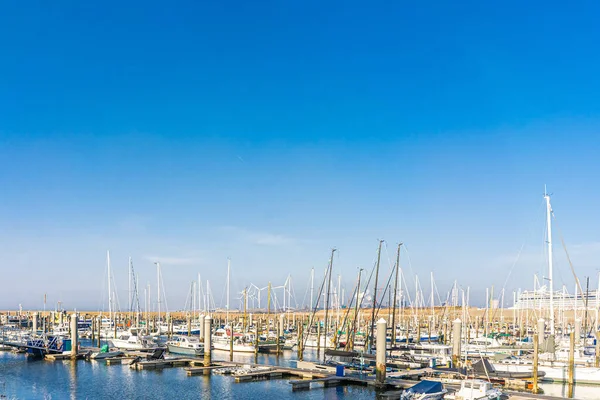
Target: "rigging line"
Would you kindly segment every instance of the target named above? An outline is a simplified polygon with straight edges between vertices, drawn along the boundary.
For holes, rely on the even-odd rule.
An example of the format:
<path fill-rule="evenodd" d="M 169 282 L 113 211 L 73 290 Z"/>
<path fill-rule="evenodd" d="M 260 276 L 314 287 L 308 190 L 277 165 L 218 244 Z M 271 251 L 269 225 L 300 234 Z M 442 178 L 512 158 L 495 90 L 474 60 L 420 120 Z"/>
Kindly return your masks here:
<path fill-rule="evenodd" d="M 579 279 L 576 274 L 569 254 L 563 237 L 562 232 L 560 228 L 556 222 L 555 225 L 559 233 L 560 239 L 564 250 L 572 273 L 574 277 L 579 290 L 580 295 L 581 294 L 585 293 L 582 289 Z M 554 212 L 552 211 L 551 213 L 555 220 Z M 577 301 L 577 297 L 575 300 Z"/>
<path fill-rule="evenodd" d="M 307 297 L 310 290 L 310 286 L 311 278 L 309 277 L 307 286 L 306 287 L 305 293 L 302 302 L 302 309 L 304 309 L 306 303 L 305 302 Z"/>
<path fill-rule="evenodd" d="M 304 345 L 305 346 L 309 336 L 317 309 L 321 298 L 325 283 L 326 283 L 329 270 L 330 264 L 328 264 L 327 268 L 326 268 L 324 277 L 320 287 L 317 299 L 313 309 L 310 316 L 309 322 L 307 326 L 307 333 L 303 339 L 303 343 L 302 345 L 304 349 Z M 331 258 L 330 263 L 334 261 Z"/>
<path fill-rule="evenodd" d="M 393 276 L 393 271 L 394 273 L 393 267 L 392 269 L 389 276 L 383 293 L 376 312 L 375 317 L 376 319 L 378 316 L 378 314 L 381 308 L 386 295 L 389 287 L 390 287 L 391 280 Z"/>
<path fill-rule="evenodd" d="M 417 275 L 412 268 L 412 265 L 410 256 L 407 245 L 405 244 L 403 244 L 405 251 L 407 255 L 408 262 L 411 273 L 415 276 L 417 276 Z"/>
<path fill-rule="evenodd" d="M 351 297 L 350 302 L 350 303 L 347 308 L 341 326 L 341 327 L 337 329 L 342 333 L 343 333 L 345 327 L 347 322 L 349 322 L 348 315 L 349 317 L 349 313 L 352 308 L 354 297 L 358 290 L 358 281 L 357 283 Z M 345 332 L 346 332 L 346 339 L 348 343 L 348 341 L 350 328 L 348 327 Z M 336 341 L 340 340 L 339 339 L 337 330 L 335 333 Z"/>
<path fill-rule="evenodd" d="M 510 269 L 503 286 L 502 289 L 498 295 L 498 300 L 500 300 L 500 297 L 503 291 L 505 291 L 508 281 L 509 280 L 513 270 L 515 267 L 520 258 L 523 249 L 525 245 L 524 243 L 523 243 L 512 266 Z M 492 320 L 496 315 L 498 311 L 497 307 L 492 315 Z"/>

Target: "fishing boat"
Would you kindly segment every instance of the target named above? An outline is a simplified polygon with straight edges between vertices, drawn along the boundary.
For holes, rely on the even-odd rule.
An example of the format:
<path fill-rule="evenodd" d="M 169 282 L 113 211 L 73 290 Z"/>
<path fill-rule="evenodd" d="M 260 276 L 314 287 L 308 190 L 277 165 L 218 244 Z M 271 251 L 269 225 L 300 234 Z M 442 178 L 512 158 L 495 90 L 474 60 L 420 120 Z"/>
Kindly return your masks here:
<path fill-rule="evenodd" d="M 169 353 L 185 355 L 200 356 L 204 354 L 204 344 L 200 342 L 199 337 L 189 336 L 176 336 L 171 340 L 166 343 Z"/>
<path fill-rule="evenodd" d="M 60 336 L 50 335 L 43 335 L 39 337 L 29 339 L 23 347 L 26 348 L 28 356 L 41 357 L 47 354 L 60 354 L 71 351 L 71 339 Z"/>
<path fill-rule="evenodd" d="M 443 388 L 443 386 L 441 382 L 427 380 L 423 380 L 406 390 L 402 393 L 400 399 L 403 400 L 441 400 L 447 392 L 447 390 Z"/>

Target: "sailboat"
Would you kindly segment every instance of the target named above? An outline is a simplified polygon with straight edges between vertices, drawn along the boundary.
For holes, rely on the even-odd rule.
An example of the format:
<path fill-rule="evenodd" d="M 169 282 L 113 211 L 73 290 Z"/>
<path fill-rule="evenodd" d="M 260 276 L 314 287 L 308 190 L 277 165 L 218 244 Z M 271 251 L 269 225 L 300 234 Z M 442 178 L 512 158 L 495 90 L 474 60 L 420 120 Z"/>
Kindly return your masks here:
<path fill-rule="evenodd" d="M 568 379 L 568 362 L 566 362 L 568 355 L 568 349 L 559 347 L 558 351 L 553 351 L 549 353 L 541 353 L 538 371 L 546 374 L 541 380 L 556 382 L 566 382 Z M 552 229 L 552 209 L 549 194 L 545 193 L 544 198 L 546 202 L 547 236 L 547 245 L 549 293 L 549 323 L 551 343 L 554 341 L 555 329 L 554 306 L 553 277 Z M 574 364 L 574 380 L 579 383 L 600 384 L 600 368 L 591 367 L 594 358 L 585 356 L 583 349 L 579 349 L 579 358 L 576 353 L 573 357 L 586 364 L 583 365 Z M 529 359 L 512 358 L 501 361 L 492 363 L 493 367 L 498 371 L 517 372 L 532 372 L 533 368 L 533 362 Z M 544 332 L 540 332 L 542 341 Z"/>

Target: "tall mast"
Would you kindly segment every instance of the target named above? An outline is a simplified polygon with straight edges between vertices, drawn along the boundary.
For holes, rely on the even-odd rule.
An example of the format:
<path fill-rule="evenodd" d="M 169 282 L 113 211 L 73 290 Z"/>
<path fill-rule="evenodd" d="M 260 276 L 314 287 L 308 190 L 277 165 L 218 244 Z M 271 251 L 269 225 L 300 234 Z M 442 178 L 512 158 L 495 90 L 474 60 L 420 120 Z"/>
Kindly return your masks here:
<path fill-rule="evenodd" d="M 384 240 L 380 240 L 379 242 L 377 256 L 376 270 L 374 290 L 373 299 L 372 312 L 371 323 L 370 336 L 370 340 L 368 350 L 370 354 L 373 344 L 374 333 L 375 319 L 375 312 L 377 297 L 377 293 L 378 277 L 380 262 L 381 249 L 383 241 Z"/>
<path fill-rule="evenodd" d="M 131 317 L 132 307 L 132 260 L 130 256 L 129 258 L 129 263 L 128 284 L 128 307 Z"/>
<path fill-rule="evenodd" d="M 157 321 L 160 322 L 161 312 L 161 304 L 160 306 L 161 301 L 161 297 L 160 276 L 160 263 L 158 262 L 154 262 L 157 266 L 157 308 L 158 314 Z"/>
<path fill-rule="evenodd" d="M 207 280 L 206 285 L 206 293 L 205 295 L 206 299 L 205 304 L 205 308 L 208 314 L 210 311 L 210 287 L 209 280 Z"/>
<path fill-rule="evenodd" d="M 545 189 L 545 193 L 544 197 L 546 201 L 547 226 L 547 235 L 548 257 L 549 282 L 550 302 L 550 334 L 554 335 L 555 331 L 554 316 L 554 309 L 553 276 L 553 264 L 552 241 L 551 216 L 552 212 L 549 193 L 548 195 Z"/>
<path fill-rule="evenodd" d="M 434 316 L 434 281 L 433 270 L 431 273 L 430 279 L 431 277 L 431 299 L 430 297 L 431 303 L 431 310 L 432 320 Z"/>
<path fill-rule="evenodd" d="M 336 297 L 337 295 L 337 321 L 339 325 L 340 312 L 341 306 L 341 276 L 342 275 L 338 274 L 338 283 Z"/>
<path fill-rule="evenodd" d="M 110 255 L 108 249 L 107 252 L 107 260 L 108 280 L 108 293 L 109 313 L 109 317 L 112 318 L 112 300 L 111 279 L 110 259 Z"/>
<path fill-rule="evenodd" d="M 286 310 L 286 289 L 288 280 L 286 277 L 286 279 L 283 286 L 283 307 L 282 311 L 285 312 Z"/>
<path fill-rule="evenodd" d="M 324 333 L 325 349 L 327 349 L 328 318 L 328 314 L 330 301 L 331 279 L 332 268 L 333 264 L 334 253 L 336 250 L 334 247 L 331 252 L 331 256 L 328 270 L 326 274 L 327 283 L 326 302 L 324 328 L 325 329 Z M 324 353 L 323 359 L 325 362 L 325 351 Z"/>
<path fill-rule="evenodd" d="M 230 258 L 228 258 L 227 271 L 227 277 L 226 294 L 227 298 L 226 311 L 226 325 L 230 324 L 229 323 L 229 317 L 230 297 Z"/>
<path fill-rule="evenodd" d="M 400 250 L 403 243 L 399 243 L 398 245 L 396 261 L 395 276 L 394 290 L 393 299 L 392 324 L 392 340 L 391 345 L 393 348 L 396 344 L 396 311 L 397 299 L 398 277 L 399 268 L 400 254 Z"/>
<path fill-rule="evenodd" d="M 200 318 L 200 310 L 202 307 L 202 282 L 200 279 L 200 272 L 198 272 L 198 318 Z M 199 322 L 202 323 L 202 321 Z"/>
<path fill-rule="evenodd" d="M 310 307 L 311 311 L 313 309 L 314 289 L 314 266 L 311 270 L 311 278 L 310 297 Z"/>
<path fill-rule="evenodd" d="M 350 341 L 351 346 L 350 347 L 350 351 L 353 351 L 354 347 L 354 341 L 355 339 L 357 326 L 356 325 L 358 316 L 358 312 L 360 307 L 360 289 L 361 273 L 363 269 L 359 267 L 356 294 L 356 299 L 354 312 L 354 316 L 352 330 L 352 335 Z M 349 341 L 348 336 L 349 336 L 347 333 L 347 341 Z"/>

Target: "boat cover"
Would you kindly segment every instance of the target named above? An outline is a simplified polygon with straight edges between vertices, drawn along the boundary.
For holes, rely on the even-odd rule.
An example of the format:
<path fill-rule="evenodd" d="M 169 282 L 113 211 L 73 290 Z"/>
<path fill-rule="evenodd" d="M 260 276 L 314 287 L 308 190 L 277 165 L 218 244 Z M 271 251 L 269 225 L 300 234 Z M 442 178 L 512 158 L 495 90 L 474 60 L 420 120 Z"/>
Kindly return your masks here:
<path fill-rule="evenodd" d="M 496 373 L 496 371 L 492 364 L 486 359 L 482 359 L 472 364 L 474 365 L 472 365 L 474 371 L 481 374 L 492 374 Z"/>
<path fill-rule="evenodd" d="M 437 393 L 443 391 L 443 386 L 441 382 L 425 380 L 423 380 L 418 383 L 407 390 L 407 392 L 420 394 L 423 393 Z"/>

